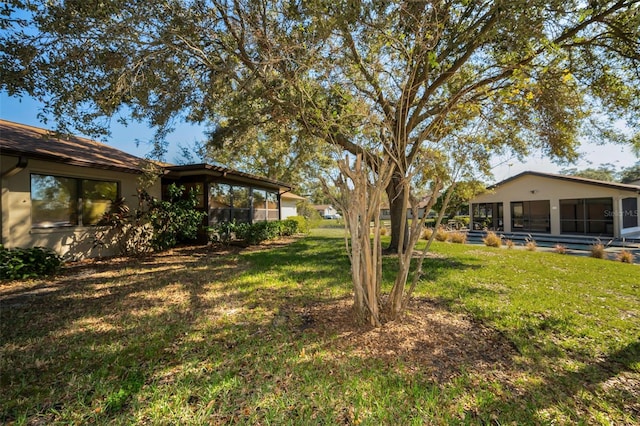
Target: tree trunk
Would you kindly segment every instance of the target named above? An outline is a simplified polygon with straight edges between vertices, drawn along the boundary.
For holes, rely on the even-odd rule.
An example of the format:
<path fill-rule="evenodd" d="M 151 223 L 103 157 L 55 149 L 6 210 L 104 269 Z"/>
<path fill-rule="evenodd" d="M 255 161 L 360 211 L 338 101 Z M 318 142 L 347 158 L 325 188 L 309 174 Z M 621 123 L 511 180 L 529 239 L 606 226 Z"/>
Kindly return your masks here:
<path fill-rule="evenodd" d="M 390 160 L 381 164 L 374 173 L 362 159 L 362 155 L 357 155 L 355 159 L 351 162 L 348 156 L 336 163 L 341 173 L 334 181 L 336 187 L 340 190 L 338 196 L 332 196 L 335 202 L 343 211 L 348 234 L 345 239 L 351 265 L 351 270 L 354 293 L 354 311 L 357 321 L 365 321 L 374 326 L 378 326 L 382 324 L 379 310 L 381 305 L 380 298 L 382 275 L 382 257 L 380 239 L 380 224 L 379 215 L 386 187 L 391 176 L 392 168 Z M 373 221 L 373 229 L 370 228 Z"/>
<path fill-rule="evenodd" d="M 385 253 L 394 254 L 398 252 L 398 247 L 400 246 L 401 236 L 402 221 L 404 221 L 403 246 L 405 251 L 407 246 L 409 234 L 409 228 L 407 225 L 406 210 L 403 205 L 404 195 L 404 186 L 401 184 L 402 176 L 394 175 L 387 186 L 386 191 L 389 201 L 391 225 L 391 241 L 389 245 L 385 250 Z"/>

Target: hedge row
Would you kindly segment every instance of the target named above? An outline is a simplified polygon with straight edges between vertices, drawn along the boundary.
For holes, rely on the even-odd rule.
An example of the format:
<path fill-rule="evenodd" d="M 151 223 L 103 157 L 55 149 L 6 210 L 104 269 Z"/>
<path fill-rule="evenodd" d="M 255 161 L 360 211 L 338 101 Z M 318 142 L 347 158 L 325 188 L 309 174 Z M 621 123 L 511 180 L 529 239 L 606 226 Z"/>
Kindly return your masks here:
<path fill-rule="evenodd" d="M 227 244 L 233 241 L 242 241 L 250 245 L 254 245 L 266 241 L 303 232 L 307 232 L 306 220 L 302 217 L 294 217 L 279 221 L 263 221 L 251 223 L 240 223 L 233 221 L 220 223 L 213 227 L 209 228 L 210 238 L 211 242 L 219 242 Z"/>

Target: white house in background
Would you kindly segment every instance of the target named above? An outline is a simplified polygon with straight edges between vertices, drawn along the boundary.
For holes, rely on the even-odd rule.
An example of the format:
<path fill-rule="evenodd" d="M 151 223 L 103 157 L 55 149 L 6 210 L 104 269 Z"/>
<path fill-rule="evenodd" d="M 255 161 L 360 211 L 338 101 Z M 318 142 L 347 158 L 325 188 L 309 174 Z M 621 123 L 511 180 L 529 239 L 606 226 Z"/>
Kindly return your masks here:
<path fill-rule="evenodd" d="M 339 213 L 332 205 L 328 205 L 324 204 L 325 205 L 314 205 L 313 207 L 323 218 L 330 219 L 335 219 L 340 217 Z"/>
<path fill-rule="evenodd" d="M 489 187 L 487 192 L 470 201 L 471 229 L 487 229 L 507 232 L 536 233 L 555 235 L 578 235 L 600 237 L 629 238 L 640 238 L 640 225 L 638 211 L 640 200 L 640 186 L 593 180 L 584 178 L 527 171 Z"/>
<path fill-rule="evenodd" d="M 297 210 L 297 203 L 301 201 L 305 200 L 305 198 L 296 194 L 289 192 L 281 194 L 281 219 L 286 219 L 290 217 L 298 215 Z"/>

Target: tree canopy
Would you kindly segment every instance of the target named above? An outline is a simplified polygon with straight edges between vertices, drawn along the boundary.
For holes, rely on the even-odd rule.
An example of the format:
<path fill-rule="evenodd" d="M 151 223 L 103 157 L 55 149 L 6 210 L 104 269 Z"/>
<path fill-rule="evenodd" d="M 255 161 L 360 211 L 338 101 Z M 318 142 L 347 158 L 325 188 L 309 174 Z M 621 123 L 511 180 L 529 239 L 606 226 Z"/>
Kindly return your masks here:
<path fill-rule="evenodd" d="M 621 170 L 617 169 L 615 165 L 609 163 L 601 164 L 596 168 L 591 167 L 583 169 L 571 168 L 561 170 L 560 173 L 566 175 L 582 177 L 596 180 L 625 183 L 629 183 L 640 180 L 640 162 L 636 162 L 635 166 L 626 167 Z"/>

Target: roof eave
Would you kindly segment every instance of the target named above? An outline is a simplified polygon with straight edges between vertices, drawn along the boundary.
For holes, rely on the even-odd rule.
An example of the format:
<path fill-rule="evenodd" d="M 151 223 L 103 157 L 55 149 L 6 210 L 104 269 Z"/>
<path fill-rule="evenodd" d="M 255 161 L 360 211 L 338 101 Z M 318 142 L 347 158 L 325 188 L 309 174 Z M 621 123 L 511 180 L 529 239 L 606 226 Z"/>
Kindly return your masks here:
<path fill-rule="evenodd" d="M 123 167 L 112 165 L 91 162 L 87 162 L 75 159 L 55 155 L 31 153 L 7 148 L 2 148 L 2 154 L 7 156 L 24 157 L 31 159 L 53 162 L 73 166 L 105 170 L 116 171 L 127 173 L 140 174 L 144 173 L 141 168 L 131 167 Z"/>
<path fill-rule="evenodd" d="M 552 179 L 562 180 L 575 183 L 600 186 L 615 189 L 633 192 L 640 193 L 640 187 L 633 185 L 602 181 L 578 177 L 553 174 L 533 171 L 525 171 L 495 184 L 488 186 L 487 190 L 494 190 L 505 184 L 518 179 L 527 175 L 542 177 Z"/>

